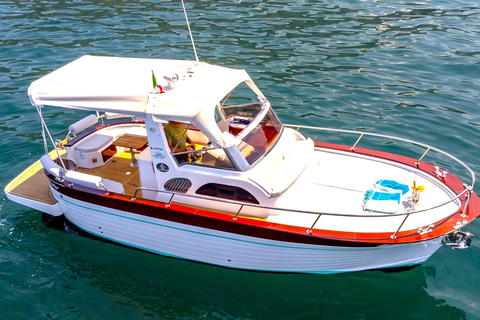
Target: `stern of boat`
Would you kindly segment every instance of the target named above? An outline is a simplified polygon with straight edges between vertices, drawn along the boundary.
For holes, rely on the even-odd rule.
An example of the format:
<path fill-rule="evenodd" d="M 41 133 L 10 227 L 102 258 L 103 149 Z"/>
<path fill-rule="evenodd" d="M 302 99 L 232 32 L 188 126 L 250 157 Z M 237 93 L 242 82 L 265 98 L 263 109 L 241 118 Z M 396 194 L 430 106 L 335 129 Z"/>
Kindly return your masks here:
<path fill-rule="evenodd" d="M 48 214 L 54 216 L 59 216 L 63 214 L 63 212 L 59 204 L 53 196 L 50 187 L 47 176 L 45 175 L 43 167 L 39 159 L 16 177 L 5 187 L 4 191 L 8 199 L 23 205 Z M 56 159 L 57 155 L 55 152 L 51 152 L 49 156 Z"/>

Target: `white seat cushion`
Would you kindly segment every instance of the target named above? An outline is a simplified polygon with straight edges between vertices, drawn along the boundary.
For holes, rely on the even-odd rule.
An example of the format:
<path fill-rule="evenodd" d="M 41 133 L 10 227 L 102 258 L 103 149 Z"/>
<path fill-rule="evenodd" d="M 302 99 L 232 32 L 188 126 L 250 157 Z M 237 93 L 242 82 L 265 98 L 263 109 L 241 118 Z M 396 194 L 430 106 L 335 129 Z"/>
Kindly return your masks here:
<path fill-rule="evenodd" d="M 101 151 L 110 145 L 113 141 L 113 137 L 105 135 L 95 134 L 94 136 L 90 137 L 86 140 L 81 142 L 76 146 L 76 150 L 78 151 L 87 153 L 97 151 Z"/>

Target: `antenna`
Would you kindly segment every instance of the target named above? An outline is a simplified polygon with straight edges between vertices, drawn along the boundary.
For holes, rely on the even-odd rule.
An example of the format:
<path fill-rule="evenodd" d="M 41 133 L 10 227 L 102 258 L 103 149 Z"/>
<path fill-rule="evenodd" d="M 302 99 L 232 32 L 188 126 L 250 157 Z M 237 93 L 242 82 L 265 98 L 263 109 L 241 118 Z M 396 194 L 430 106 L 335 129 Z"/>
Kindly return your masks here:
<path fill-rule="evenodd" d="M 189 21 L 188 20 L 187 13 L 185 7 L 184 2 L 185 1 L 181 0 L 185 16 L 185 17 L 187 24 L 188 29 L 192 44 L 195 56 L 195 58 L 196 62 L 200 62 L 199 61 L 196 50 L 192 34 L 190 27 Z"/>

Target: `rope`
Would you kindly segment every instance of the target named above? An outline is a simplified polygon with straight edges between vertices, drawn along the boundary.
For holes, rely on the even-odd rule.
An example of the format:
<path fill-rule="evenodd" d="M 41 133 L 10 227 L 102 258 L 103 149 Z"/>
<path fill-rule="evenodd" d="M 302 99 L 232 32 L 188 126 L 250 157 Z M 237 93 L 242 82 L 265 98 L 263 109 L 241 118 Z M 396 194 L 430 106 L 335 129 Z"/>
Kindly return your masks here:
<path fill-rule="evenodd" d="M 48 148 L 46 139 L 44 123 L 43 118 L 41 111 L 41 107 L 36 107 L 37 111 L 39 114 L 41 120 L 42 128 L 42 134 L 44 145 L 45 154 L 48 154 Z"/>
<path fill-rule="evenodd" d="M 60 162 L 64 169 L 67 170 L 65 165 L 60 155 L 52 137 L 44 120 L 41 111 L 41 106 L 37 106 L 36 108 L 39 114 L 42 126 L 42 133 L 44 141 L 45 153 L 47 156 L 48 152 L 48 147 L 45 132 L 47 133 L 53 146 L 56 153 L 59 160 L 60 158 Z"/>

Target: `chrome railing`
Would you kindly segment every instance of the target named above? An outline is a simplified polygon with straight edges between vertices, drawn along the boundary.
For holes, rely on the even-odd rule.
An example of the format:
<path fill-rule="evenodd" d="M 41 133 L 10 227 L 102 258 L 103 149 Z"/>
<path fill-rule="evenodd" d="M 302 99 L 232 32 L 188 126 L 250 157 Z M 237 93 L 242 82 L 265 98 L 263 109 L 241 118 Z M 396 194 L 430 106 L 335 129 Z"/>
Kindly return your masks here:
<path fill-rule="evenodd" d="M 469 204 L 471 195 L 475 182 L 475 174 L 467 165 L 455 157 L 437 148 L 418 142 L 406 139 L 385 135 L 348 130 L 292 125 L 284 125 L 287 127 L 294 128 L 298 131 L 301 129 L 336 132 L 354 134 L 359 136 L 355 143 L 350 149 L 352 153 L 361 140 L 365 136 L 371 136 L 405 142 L 425 148 L 425 152 L 419 157 L 415 164 L 418 166 L 428 152 L 433 150 L 446 156 L 462 166 L 470 174 L 471 180 L 471 185 L 464 183 L 463 185 L 465 189 L 454 197 L 438 204 L 425 208 L 408 212 L 401 212 L 393 214 L 384 215 L 372 214 L 359 215 L 353 214 L 345 214 L 322 212 L 318 212 L 285 208 L 279 208 L 246 203 L 240 201 L 228 200 L 227 199 L 193 195 L 144 187 L 138 187 L 135 191 L 132 200 L 135 203 L 138 191 L 144 190 L 159 193 L 169 194 L 169 201 L 165 204 L 168 209 L 176 196 L 181 196 L 197 199 L 215 201 L 240 206 L 233 219 L 236 223 L 238 217 L 246 207 L 261 209 L 294 213 L 314 214 L 318 215 L 313 223 L 307 231 L 310 234 L 322 215 L 358 218 L 390 218 L 394 216 L 405 216 L 400 225 L 392 235 L 391 238 L 394 239 L 410 215 L 416 214 L 441 207 L 456 200 L 465 195 L 466 204 L 461 215 L 464 219 Z M 438 174 L 444 174 L 445 172 L 438 172 Z"/>
<path fill-rule="evenodd" d="M 285 127 L 296 128 L 296 132 L 302 129 L 333 132 L 354 134 L 359 136 L 354 145 L 349 149 L 353 152 L 360 141 L 364 136 L 369 136 L 393 140 L 405 142 L 414 145 L 425 148 L 425 151 L 415 163 L 417 167 L 429 151 L 435 151 L 439 153 L 444 155 L 460 165 L 469 173 L 471 178 L 470 188 L 472 191 L 475 184 L 475 175 L 473 171 L 463 162 L 457 158 L 450 154 L 444 151 L 439 149 L 420 142 L 388 135 L 348 130 L 319 127 L 295 125 L 286 124 Z"/>

